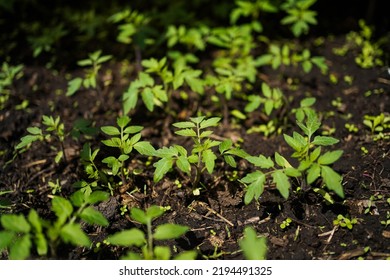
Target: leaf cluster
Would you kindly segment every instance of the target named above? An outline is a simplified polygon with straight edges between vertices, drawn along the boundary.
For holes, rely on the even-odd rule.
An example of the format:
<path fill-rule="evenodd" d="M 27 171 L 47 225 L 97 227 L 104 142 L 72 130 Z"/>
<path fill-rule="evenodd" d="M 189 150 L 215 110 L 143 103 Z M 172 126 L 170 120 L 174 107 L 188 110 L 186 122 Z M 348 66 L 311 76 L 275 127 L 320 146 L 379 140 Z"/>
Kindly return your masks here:
<path fill-rule="evenodd" d="M 136 228 L 121 231 L 108 237 L 107 241 L 113 245 L 128 247 L 132 247 L 134 246 L 141 249 L 141 254 L 131 251 L 126 255 L 121 258 L 123 259 L 128 259 L 137 260 L 141 259 L 150 260 L 168 260 L 172 258 L 172 253 L 169 247 L 154 245 L 154 241 L 163 241 L 178 238 L 187 232 L 189 227 L 175 224 L 163 224 L 156 226 L 153 231 L 152 222 L 165 213 L 165 209 L 161 207 L 153 205 L 148 208 L 144 211 L 138 208 L 132 208 L 130 212 L 130 217 L 137 222 L 145 226 L 146 226 L 146 233 L 140 229 Z M 175 260 L 186 259 L 192 260 L 196 258 L 196 251 L 185 251 L 174 257 Z"/>
<path fill-rule="evenodd" d="M 48 256 L 49 250 L 54 258 L 56 254 L 56 249 L 61 242 L 65 243 L 69 243 L 75 246 L 80 246 L 89 247 L 91 242 L 88 236 L 83 230 L 79 221 L 82 221 L 92 225 L 107 226 L 108 222 L 104 216 L 91 205 L 93 205 L 107 199 L 110 194 L 98 191 L 88 194 L 78 191 L 73 194 L 69 200 L 59 196 L 53 196 L 51 209 L 57 219 L 53 222 L 45 220 L 39 216 L 36 210 L 31 209 L 27 216 L 20 214 L 5 214 L 0 217 L 1 224 L 4 230 L 0 231 L 0 251 L 8 249 L 10 259 L 25 259 L 35 253 L 41 256 Z"/>

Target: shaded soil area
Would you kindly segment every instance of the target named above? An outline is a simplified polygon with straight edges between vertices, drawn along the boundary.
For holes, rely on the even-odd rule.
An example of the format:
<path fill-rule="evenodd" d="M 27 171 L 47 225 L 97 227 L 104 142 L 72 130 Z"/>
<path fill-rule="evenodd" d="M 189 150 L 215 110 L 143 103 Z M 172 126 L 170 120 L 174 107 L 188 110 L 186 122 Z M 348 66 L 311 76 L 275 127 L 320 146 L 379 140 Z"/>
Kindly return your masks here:
<path fill-rule="evenodd" d="M 245 160 L 240 161 L 236 170 L 218 160 L 214 176 L 204 173 L 201 180 L 204 187 L 198 196 L 193 195 L 190 180 L 176 172 L 171 172 L 158 184 L 153 183 L 153 166 L 147 163 L 148 159 L 137 155 L 128 166 L 129 170 L 143 170 L 133 177 L 132 189 L 115 189 L 110 199 L 97 206 L 110 222 L 108 227 L 83 226 L 95 244 L 104 240 L 109 235 L 124 229 L 141 226 L 122 213 L 125 208 L 138 207 L 144 209 L 151 205 L 169 206 L 170 210 L 156 220 L 154 225 L 165 223 L 177 223 L 191 228 L 183 238 L 167 243 L 179 251 L 193 249 L 198 250 L 198 259 L 243 259 L 238 243 L 246 226 L 251 226 L 268 240 L 268 259 L 381 259 L 390 258 L 390 227 L 383 224 L 390 219 L 390 204 L 386 201 L 390 196 L 390 140 L 382 139 L 374 142 L 368 129 L 363 123 L 364 115 L 389 114 L 390 77 L 387 68 L 361 69 L 355 64 L 353 53 L 343 57 L 332 54 L 332 48 L 341 46 L 344 42 L 343 37 L 327 39 L 316 51 L 327 59 L 330 66 L 329 71 L 340 80 L 337 84 L 330 83 L 329 75 L 324 75 L 316 68 L 307 75 L 299 68 L 290 67 L 274 70 L 265 67 L 258 76 L 259 86 L 262 80 L 274 87 L 279 87 L 291 102 L 285 110 L 295 108 L 304 97 L 316 97 L 315 109 L 320 112 L 323 124 L 321 131 L 341 140 L 335 147 L 344 151 L 343 157 L 332 167 L 343 176 L 345 199 L 341 200 L 334 195 L 334 204 L 326 203 L 322 196 L 311 189 L 300 190 L 296 184 L 288 200 L 284 200 L 271 184 L 267 185 L 264 193 L 258 201 L 247 205 L 243 204 L 244 186 L 236 180 L 254 170 Z M 109 63 L 102 79 L 109 80 L 111 85 L 100 97 L 93 91 L 83 91 L 69 98 L 64 95 L 67 85 L 65 70 L 50 71 L 42 67 L 26 67 L 22 78 L 15 83 L 15 93 L 0 114 L 0 149 L 2 153 L 0 160 L 0 191 L 13 191 L 0 197 L 10 203 L 7 212 L 26 213 L 33 207 L 44 218 L 50 218 L 50 208 L 52 189 L 48 183 L 60 180 L 61 194 L 66 197 L 74 191 L 73 184 L 85 176 L 79 158 L 79 154 L 84 142 L 91 142 L 92 147 L 101 149 L 100 158 L 111 152 L 99 143 L 105 137 L 100 134 L 93 139 L 74 140 L 70 136 L 64 141 L 67 163 L 54 164 L 55 151 L 43 143 L 36 143 L 26 152 L 12 159 L 14 147 L 26 133 L 26 128 L 40 123 L 42 115 L 59 115 L 65 124 L 67 132 L 78 118 L 90 119 L 96 127 L 113 124 L 121 109 L 121 95 L 135 75 L 134 66 L 123 63 Z M 167 145 L 179 144 L 188 147 L 189 143 L 174 134 L 172 123 L 185 120 L 199 112 L 213 116 L 221 116 L 221 107 L 209 97 L 214 93 L 210 92 L 201 97 L 190 94 L 188 100 L 174 98 L 172 107 L 178 114 L 172 117 L 157 109 L 152 113 L 141 106 L 132 116 L 132 124 L 144 126 L 143 139 L 149 141 L 157 148 Z M 215 129 L 215 135 L 221 139 L 230 138 L 250 154 L 271 156 L 276 151 L 285 156 L 291 152 L 282 135 L 265 136 L 259 133 L 247 133 L 251 128 L 265 123 L 270 119 L 255 111 L 244 120 L 237 119 L 231 116 L 227 126 L 220 126 Z M 119 259 L 124 253 L 123 249 L 103 244 L 99 248 L 85 249 L 64 246 L 59 249 L 57 259 Z M 351 229 L 334 226 L 333 222 L 339 214 L 358 219 Z M 299 131 L 292 117 L 279 124 L 284 133 L 291 135 L 293 131 Z M 229 109 L 243 110 L 245 103 L 239 99 L 232 99 L 228 104 Z M 24 100 L 29 100 L 29 107 L 21 111 L 14 108 Z M 352 123 L 358 128 L 358 132 L 349 132 L 344 126 Z M 279 226 L 288 218 L 292 220 L 284 230 Z M 345 76 L 352 76 L 352 84 L 343 80 Z M 1 258 L 8 257 L 4 251 Z M 171 133 L 167 132 L 166 123 Z"/>

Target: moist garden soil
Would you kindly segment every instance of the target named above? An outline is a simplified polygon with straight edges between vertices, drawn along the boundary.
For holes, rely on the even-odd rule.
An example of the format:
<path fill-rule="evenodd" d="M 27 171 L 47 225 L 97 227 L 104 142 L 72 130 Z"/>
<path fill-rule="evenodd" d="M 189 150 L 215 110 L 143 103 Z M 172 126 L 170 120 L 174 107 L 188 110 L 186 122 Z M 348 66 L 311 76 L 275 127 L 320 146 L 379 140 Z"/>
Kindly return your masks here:
<path fill-rule="evenodd" d="M 390 195 L 390 146 L 388 140 L 373 141 L 367 128 L 363 123 L 364 115 L 389 114 L 390 75 L 385 68 L 362 69 L 355 64 L 353 52 L 341 57 L 333 54 L 332 49 L 345 43 L 345 37 L 329 38 L 315 51 L 326 58 L 330 71 L 340 82 L 334 84 L 316 68 L 307 75 L 298 67 L 286 67 L 275 70 L 264 67 L 257 76 L 259 86 L 263 80 L 273 87 L 279 87 L 292 102 L 287 110 L 297 107 L 302 98 L 313 95 L 317 100 L 314 106 L 321 117 L 323 125 L 321 129 L 341 141 L 335 147 L 344 151 L 343 157 L 332 167 L 343 176 L 345 200 L 333 195 L 334 203 L 327 203 L 322 196 L 311 189 L 299 189 L 295 183 L 290 197 L 285 201 L 270 183 L 258 201 L 247 205 L 243 202 L 244 186 L 236 180 L 254 170 L 245 160 L 240 161 L 236 170 L 218 161 L 213 175 L 203 173 L 201 180 L 203 187 L 199 195 L 193 195 L 190 179 L 172 171 L 158 183 L 153 182 L 153 167 L 145 157 L 137 155 L 129 162 L 128 170 L 143 170 L 133 176 L 130 189 L 116 188 L 110 199 L 96 206 L 111 223 L 106 228 L 82 225 L 94 244 L 91 249 L 63 246 L 58 249 L 57 259 L 119 259 L 127 250 L 102 243 L 109 235 L 122 230 L 142 226 L 129 218 L 124 206 L 145 209 L 150 205 L 170 206 L 169 210 L 154 222 L 154 226 L 165 223 L 175 223 L 188 226 L 190 230 L 180 239 L 164 243 L 178 251 L 196 249 L 199 259 L 244 259 L 238 243 L 246 226 L 252 226 L 259 235 L 267 237 L 268 259 L 384 259 L 390 257 L 390 228 L 380 222 L 389 220 L 390 205 L 386 200 Z M 110 87 L 99 96 L 93 91 L 82 91 L 69 98 L 64 95 L 67 85 L 65 70 L 52 71 L 40 66 L 25 66 L 23 77 L 15 82 L 15 93 L 0 114 L 0 149 L 2 153 L 0 160 L 0 191 L 13 191 L 0 198 L 11 206 L 7 211 L 26 214 L 34 207 L 44 219 L 49 219 L 52 191 L 47 182 L 58 180 L 61 186 L 61 195 L 67 197 L 75 190 L 73 184 L 85 177 L 79 154 L 83 144 L 68 137 L 65 141 L 66 163 L 54 164 L 55 152 L 45 143 L 34 143 L 28 151 L 19 155 L 11 162 L 14 148 L 29 126 L 39 125 L 42 115 L 60 116 L 68 132 L 78 118 L 93 120 L 95 126 L 113 125 L 121 109 L 121 95 L 136 74 L 133 65 L 120 62 L 105 65 L 104 79 L 112 81 Z M 133 125 L 144 125 L 143 139 L 151 142 L 155 148 L 176 144 L 188 147 L 191 143 L 174 134 L 172 123 L 187 120 L 198 112 L 212 116 L 221 116 L 221 107 L 209 98 L 215 93 L 210 90 L 202 97 L 190 93 L 187 100 L 180 99 L 176 92 L 172 106 L 177 113 L 173 118 L 159 109 L 149 113 L 142 105 L 131 116 Z M 291 151 L 281 135 L 276 134 L 266 137 L 260 133 L 248 133 L 249 129 L 269 121 L 261 113 L 251 113 L 244 121 L 230 116 L 227 126 L 221 125 L 215 128 L 215 137 L 219 139 L 231 139 L 250 154 L 272 156 L 275 151 L 287 156 Z M 352 229 L 333 226 L 338 214 L 358 220 Z M 100 134 L 89 141 L 93 149 L 101 148 L 100 158 L 111 152 L 99 142 L 105 137 Z M 283 133 L 291 135 L 293 131 L 299 131 L 294 119 L 288 118 L 282 125 Z M 243 111 L 245 103 L 238 98 L 228 102 L 229 109 Z M 27 109 L 19 110 L 14 108 L 24 100 L 30 101 Z M 345 127 L 346 123 L 354 124 L 359 132 L 351 133 Z M 291 224 L 284 229 L 279 226 L 289 217 Z M 350 84 L 342 79 L 350 75 L 354 81 Z M 331 103 L 339 98 L 339 107 Z M 0 258 L 8 258 L 4 251 Z M 126 70 L 126 78 L 120 73 Z M 368 149 L 365 154 L 361 147 Z M 96 248 L 98 241 L 102 246 Z"/>

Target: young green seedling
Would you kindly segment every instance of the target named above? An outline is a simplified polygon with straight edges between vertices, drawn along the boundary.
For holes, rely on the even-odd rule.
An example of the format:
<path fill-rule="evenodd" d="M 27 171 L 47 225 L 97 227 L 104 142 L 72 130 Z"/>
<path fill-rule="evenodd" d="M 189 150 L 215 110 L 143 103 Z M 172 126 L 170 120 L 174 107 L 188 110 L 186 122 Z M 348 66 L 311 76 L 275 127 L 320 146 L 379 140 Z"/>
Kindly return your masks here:
<path fill-rule="evenodd" d="M 5 106 L 11 94 L 15 93 L 14 85 L 14 81 L 20 78 L 23 74 L 22 69 L 23 69 L 23 65 L 12 66 L 7 63 L 8 62 L 3 62 L 0 72 L 0 110 L 2 110 Z"/>
<path fill-rule="evenodd" d="M 250 227 L 246 227 L 244 230 L 244 236 L 239 242 L 240 247 L 244 253 L 245 259 L 250 260 L 264 260 L 266 259 L 267 249 L 267 241 L 266 237 L 258 237 L 255 230 L 254 229 Z"/>
<path fill-rule="evenodd" d="M 56 138 L 59 143 L 60 148 L 54 148 L 57 152 L 55 158 L 55 162 L 59 163 L 63 156 L 66 162 L 67 160 L 65 154 L 64 142 L 65 136 L 64 128 L 64 124 L 60 120 L 60 116 L 54 118 L 51 116 L 42 115 L 42 124 L 47 127 L 44 131 L 40 128 L 35 126 L 26 128 L 29 133 L 28 135 L 22 137 L 20 143 L 14 148 L 23 152 L 30 147 L 33 142 L 40 141 L 45 141 L 49 143 L 52 141 L 52 138 Z"/>
<path fill-rule="evenodd" d="M 214 134 L 212 130 L 205 130 L 208 128 L 217 126 L 220 120 L 220 117 L 214 117 L 207 119 L 203 116 L 200 117 L 190 118 L 191 121 L 179 122 L 172 125 L 180 129 L 174 133 L 178 135 L 191 138 L 193 141 L 193 146 L 189 155 L 185 148 L 179 145 L 175 145 L 168 148 L 164 147 L 156 151 L 156 156 L 162 158 L 154 164 L 156 168 L 154 176 L 154 181 L 157 182 L 161 180 L 165 174 L 171 170 L 174 164 L 178 167 L 179 170 L 189 175 L 193 173 L 190 171 L 194 170 L 195 174 L 193 180 L 193 188 L 196 189 L 200 181 L 201 175 L 205 170 L 212 175 L 217 157 L 212 148 L 218 146 L 220 153 L 228 164 L 233 167 L 236 167 L 236 162 L 233 156 L 245 157 L 247 154 L 239 148 L 233 147 L 233 144 L 231 140 L 226 140 L 222 142 L 210 139 L 210 135 Z"/>
<path fill-rule="evenodd" d="M 336 217 L 338 218 L 334 220 L 333 223 L 334 226 L 340 226 L 344 228 L 345 227 L 349 229 L 350 230 L 352 230 L 354 224 L 357 224 L 357 219 L 355 218 L 348 218 L 340 214 Z"/>
<path fill-rule="evenodd" d="M 130 158 L 130 154 L 134 149 L 143 155 L 154 156 L 155 150 L 151 144 L 147 141 L 140 141 L 141 137 L 142 126 L 129 126 L 131 119 L 127 116 L 117 117 L 117 126 L 102 126 L 101 128 L 102 132 L 111 137 L 107 140 L 103 140 L 102 143 L 107 146 L 119 149 L 120 155 L 118 156 L 109 156 L 103 159 L 102 162 L 107 164 L 110 169 L 113 176 L 119 175 L 122 181 L 124 187 L 127 183 L 127 179 L 128 173 L 124 163 Z"/>
<path fill-rule="evenodd" d="M 91 88 L 95 89 L 98 94 L 98 98 L 102 98 L 102 90 L 100 85 L 97 80 L 99 72 L 102 66 L 102 64 L 106 62 L 112 58 L 111 54 L 102 56 L 102 50 L 97 51 L 89 54 L 87 59 L 85 59 L 78 61 L 78 65 L 84 67 L 89 67 L 85 71 L 85 75 L 83 78 L 77 77 L 73 79 L 68 82 L 68 88 L 65 96 L 71 96 L 77 92 L 82 86 L 87 89 Z"/>
<path fill-rule="evenodd" d="M 10 259 L 27 259 L 32 253 L 33 246 L 38 255 L 44 257 L 48 255 L 50 250 L 51 257 L 56 257 L 57 253 L 57 249 L 61 242 L 79 246 L 89 247 L 92 243 L 86 233 L 82 230 L 81 221 L 85 222 L 92 225 L 107 226 L 108 222 L 106 218 L 92 206 L 97 203 L 106 200 L 109 195 L 104 192 L 95 192 L 91 194 L 86 194 L 78 190 L 72 195 L 70 200 L 57 196 L 53 196 L 51 209 L 57 219 L 53 222 L 41 218 L 35 209 L 31 209 L 27 217 L 21 214 L 6 214 L 1 216 L 1 225 L 3 229 L 0 233 L 0 251 L 8 249 Z"/>
<path fill-rule="evenodd" d="M 132 208 L 131 210 L 130 217 L 139 223 L 146 226 L 146 234 L 141 230 L 137 228 L 133 228 L 128 230 L 123 230 L 108 237 L 107 241 L 113 245 L 128 247 L 134 246 L 140 248 L 142 253 L 129 252 L 126 256 L 122 257 L 122 259 L 128 259 L 137 260 L 141 259 L 148 260 L 168 260 L 172 258 L 172 253 L 170 248 L 166 246 L 160 246 L 154 245 L 155 241 L 161 241 L 179 238 L 181 236 L 187 232 L 189 228 L 185 226 L 174 224 L 162 224 L 156 227 L 153 232 L 152 222 L 156 219 L 164 214 L 165 210 L 161 207 L 153 205 L 144 211 L 138 208 Z M 186 251 L 173 258 L 177 260 L 182 259 L 186 259 L 191 260 L 195 259 L 197 255 L 195 251 Z"/>

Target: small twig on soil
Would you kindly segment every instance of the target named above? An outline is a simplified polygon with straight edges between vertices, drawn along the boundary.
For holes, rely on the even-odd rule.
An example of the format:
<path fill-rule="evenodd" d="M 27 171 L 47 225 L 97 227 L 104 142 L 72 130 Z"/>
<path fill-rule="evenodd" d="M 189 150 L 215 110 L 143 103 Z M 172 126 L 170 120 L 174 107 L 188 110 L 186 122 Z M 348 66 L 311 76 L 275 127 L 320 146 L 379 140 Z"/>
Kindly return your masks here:
<path fill-rule="evenodd" d="M 38 165 L 45 164 L 47 161 L 47 159 L 41 159 L 43 160 L 39 160 L 28 163 L 22 166 L 22 168 L 29 168 L 33 166 Z"/>
<path fill-rule="evenodd" d="M 334 228 L 330 231 L 324 233 L 318 234 L 318 237 L 321 237 L 330 235 L 326 242 L 328 244 L 330 243 L 331 239 L 332 239 L 335 232 L 338 228 L 338 226 L 334 226 Z"/>
<path fill-rule="evenodd" d="M 211 213 L 215 215 L 222 220 L 231 226 L 234 227 L 234 224 L 220 214 L 216 211 L 207 205 L 206 203 L 198 201 L 195 201 L 195 203 L 202 206 Z M 202 216 L 205 218 L 211 219 L 206 216 L 210 213 L 206 213 L 208 214 Z M 193 207 L 190 208 L 194 209 Z"/>
<path fill-rule="evenodd" d="M 338 259 L 339 260 L 347 260 L 356 257 L 364 255 L 366 252 L 367 251 L 363 249 L 365 248 L 356 248 L 358 249 L 351 250 L 346 252 L 342 254 L 341 255 Z"/>

